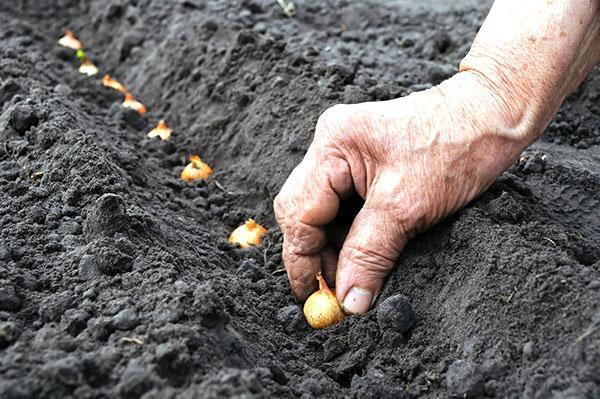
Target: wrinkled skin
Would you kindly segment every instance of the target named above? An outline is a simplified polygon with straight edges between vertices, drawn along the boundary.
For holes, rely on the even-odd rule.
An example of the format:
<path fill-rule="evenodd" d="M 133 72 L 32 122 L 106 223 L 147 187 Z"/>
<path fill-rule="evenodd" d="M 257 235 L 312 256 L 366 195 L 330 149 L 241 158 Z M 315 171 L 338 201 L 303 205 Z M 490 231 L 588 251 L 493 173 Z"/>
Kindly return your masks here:
<path fill-rule="evenodd" d="M 335 284 L 338 298 L 349 312 L 363 313 L 342 302 L 350 287 L 359 287 L 371 293 L 370 303 L 380 290 L 382 282 L 409 238 L 460 208 L 480 193 L 519 155 L 522 145 L 521 140 L 504 133 L 501 128 L 506 125 L 507 115 L 500 102 L 476 74 L 464 72 L 434 88 L 391 101 L 334 106 L 326 111 L 317 122 L 314 140 L 304 159 L 292 173 L 275 200 L 275 213 L 284 233 L 284 259 L 293 291 L 299 300 L 305 300 L 316 287 L 315 274 L 322 269 L 329 283 Z M 355 191 L 366 201 L 346 234 L 324 228 L 338 215 L 340 200 L 350 197 Z M 344 243 L 338 255 L 336 241 Z"/>
<path fill-rule="evenodd" d="M 334 106 L 323 113 L 316 126 L 314 140 L 301 164 L 293 171 L 273 203 L 275 214 L 284 234 L 283 257 L 293 293 L 303 302 L 316 288 L 316 273 L 322 271 L 347 313 L 360 314 L 367 312 L 408 239 L 464 206 L 489 186 L 545 128 L 564 99 L 600 61 L 600 0 L 582 0 L 578 2 L 498 0 L 494 4 L 457 74 L 434 88 L 391 101 Z M 365 201 L 346 230 L 339 222 L 339 214 L 344 213 L 354 192 Z"/>

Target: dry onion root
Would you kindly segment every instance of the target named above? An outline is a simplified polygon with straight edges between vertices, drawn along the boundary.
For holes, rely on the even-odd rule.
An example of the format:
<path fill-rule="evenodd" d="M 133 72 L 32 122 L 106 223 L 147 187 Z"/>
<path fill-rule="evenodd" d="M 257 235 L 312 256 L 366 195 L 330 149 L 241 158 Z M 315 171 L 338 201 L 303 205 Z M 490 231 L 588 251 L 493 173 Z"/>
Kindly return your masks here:
<path fill-rule="evenodd" d="M 248 219 L 245 223 L 234 230 L 231 234 L 228 240 L 231 244 L 239 244 L 241 248 L 247 248 L 252 245 L 257 246 L 261 244 L 263 235 L 267 232 L 267 229 L 257 223 L 252 219 Z"/>
<path fill-rule="evenodd" d="M 128 92 L 125 92 L 125 98 L 122 104 L 124 107 L 132 109 L 136 111 L 142 115 L 146 115 L 147 111 L 146 107 L 140 102 L 136 100 L 132 94 Z"/>
<path fill-rule="evenodd" d="M 156 127 L 150 131 L 147 135 L 149 138 L 153 138 L 158 136 L 163 141 L 165 141 L 169 139 L 171 135 L 172 131 L 167 125 L 165 121 L 161 119 L 158 123 Z"/>
<path fill-rule="evenodd" d="M 200 157 L 196 155 L 189 157 L 190 162 L 184 169 L 181 174 L 181 179 L 187 182 L 190 182 L 195 180 L 206 179 L 211 175 L 213 171 L 211 167 L 202 161 Z"/>
<path fill-rule="evenodd" d="M 123 93 L 127 93 L 126 92 L 125 86 L 115 79 L 113 79 L 110 75 L 106 74 L 103 78 L 102 81 L 102 85 L 115 89 Z"/>
<path fill-rule="evenodd" d="M 330 289 L 326 283 L 320 272 L 316 276 L 319 283 L 319 290 L 313 293 L 306 301 L 303 309 L 305 317 L 309 325 L 315 329 L 322 329 L 335 324 L 341 321 L 345 318 L 345 314 L 335 295 L 335 290 Z"/>
<path fill-rule="evenodd" d="M 76 50 L 80 50 L 83 47 L 81 43 L 74 35 L 71 31 L 67 30 L 66 30 L 64 36 L 58 40 L 58 43 L 63 46 L 69 48 Z"/>

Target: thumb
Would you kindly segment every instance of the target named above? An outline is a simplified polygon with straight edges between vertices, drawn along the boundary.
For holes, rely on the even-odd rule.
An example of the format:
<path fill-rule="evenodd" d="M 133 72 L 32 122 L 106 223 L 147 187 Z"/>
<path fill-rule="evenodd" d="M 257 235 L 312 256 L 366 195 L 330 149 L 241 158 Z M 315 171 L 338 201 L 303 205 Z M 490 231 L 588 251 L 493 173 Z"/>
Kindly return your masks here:
<path fill-rule="evenodd" d="M 394 266 L 397 259 L 407 240 L 405 232 L 402 226 L 402 219 L 393 214 L 398 212 L 380 203 L 376 208 L 367 206 L 371 201 L 367 201 L 352 223 L 351 228 L 340 252 L 336 275 L 336 295 L 346 313 L 355 314 L 362 314 L 367 312 L 370 308 L 381 288 L 384 279 Z"/>

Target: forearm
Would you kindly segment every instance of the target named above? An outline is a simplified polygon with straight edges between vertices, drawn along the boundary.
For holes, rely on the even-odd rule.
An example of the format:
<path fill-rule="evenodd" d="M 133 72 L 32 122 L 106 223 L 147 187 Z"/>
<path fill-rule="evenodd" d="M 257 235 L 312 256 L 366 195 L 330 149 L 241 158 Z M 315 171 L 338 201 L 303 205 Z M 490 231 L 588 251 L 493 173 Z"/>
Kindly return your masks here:
<path fill-rule="evenodd" d="M 518 137 L 525 146 L 537 139 L 556 112 L 567 95 L 572 92 L 600 61 L 600 0 L 533 0 L 529 1 L 515 0 L 496 0 L 469 52 L 460 64 L 460 71 L 475 74 L 498 98 L 510 132 Z"/>

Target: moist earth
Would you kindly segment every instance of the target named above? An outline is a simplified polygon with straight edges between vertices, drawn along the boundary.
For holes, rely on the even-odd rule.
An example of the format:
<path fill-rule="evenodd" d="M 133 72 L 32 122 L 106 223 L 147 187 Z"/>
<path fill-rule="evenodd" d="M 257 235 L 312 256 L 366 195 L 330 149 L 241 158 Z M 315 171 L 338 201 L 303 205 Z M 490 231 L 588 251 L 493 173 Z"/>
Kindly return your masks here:
<path fill-rule="evenodd" d="M 465 1 L 451 7 L 417 6 L 408 2 L 295 1 L 297 14 L 288 19 L 274 0 L 224 1 L 59 0 L 39 1 L 0 1 L 0 398 L 163 398 L 270 397 L 443 398 L 447 397 L 596 398 L 600 396 L 600 77 L 598 69 L 567 100 L 542 137 L 476 201 L 408 243 L 371 312 L 319 331 L 309 329 L 291 293 L 281 258 L 282 240 L 270 204 L 288 175 L 307 150 L 318 115 L 333 104 L 391 99 L 430 87 L 455 73 L 491 4 Z M 270 229 L 262 246 L 243 250 L 228 244 L 227 235 L 250 216 Z M 92 78 L 80 74 L 74 52 L 56 44 L 65 29 L 72 29 L 102 73 Z M 122 94 L 99 84 L 104 72 L 120 80 L 150 110 L 145 117 L 121 106 Z M 186 184 L 178 178 L 188 156 L 197 153 L 216 171 L 207 181 Z M 170 142 L 145 137 L 160 118 L 174 128 Z"/>

